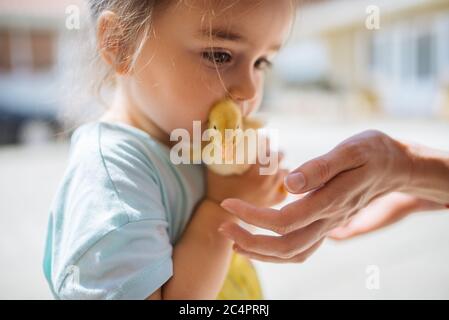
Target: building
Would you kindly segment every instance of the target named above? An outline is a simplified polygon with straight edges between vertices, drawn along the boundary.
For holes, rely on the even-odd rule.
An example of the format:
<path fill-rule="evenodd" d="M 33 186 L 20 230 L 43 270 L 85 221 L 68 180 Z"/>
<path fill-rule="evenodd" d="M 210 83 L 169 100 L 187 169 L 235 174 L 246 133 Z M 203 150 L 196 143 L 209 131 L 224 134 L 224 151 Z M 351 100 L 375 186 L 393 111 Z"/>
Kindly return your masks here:
<path fill-rule="evenodd" d="M 26 0 L 1 0 L 0 5 L 0 144 L 43 139 L 47 139 L 56 132 L 58 127 L 57 114 L 60 107 L 60 86 L 61 70 L 58 66 L 60 61 L 61 44 L 67 40 L 66 35 L 62 36 L 65 31 L 66 25 L 67 9 L 74 5 L 80 4 L 81 0 L 42 0 L 38 1 Z"/>
<path fill-rule="evenodd" d="M 299 10 L 296 26 L 292 40 L 293 45 L 284 61 L 303 61 L 281 67 L 280 73 L 302 86 L 312 83 L 322 83 L 340 93 L 345 93 L 361 97 L 372 106 L 372 110 L 380 110 L 388 114 L 402 117 L 417 116 L 421 117 L 448 116 L 449 110 L 449 0 L 378 0 L 374 1 L 362 0 L 331 0 L 316 2 L 310 1 L 308 5 Z M 372 24 L 379 21 L 378 27 Z"/>

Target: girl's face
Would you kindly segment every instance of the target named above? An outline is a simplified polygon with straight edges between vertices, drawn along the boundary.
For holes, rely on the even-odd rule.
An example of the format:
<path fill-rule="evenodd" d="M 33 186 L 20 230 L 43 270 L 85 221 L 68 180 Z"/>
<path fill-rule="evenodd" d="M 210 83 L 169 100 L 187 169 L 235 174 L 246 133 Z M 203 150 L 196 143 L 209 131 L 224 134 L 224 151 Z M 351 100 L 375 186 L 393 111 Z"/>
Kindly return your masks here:
<path fill-rule="evenodd" d="M 146 41 L 136 62 L 134 71 L 122 79 L 128 95 L 136 106 L 163 131 L 168 134 L 176 128 L 185 128 L 191 132 L 193 120 L 207 121 L 209 110 L 216 102 L 226 97 L 231 97 L 241 106 L 243 115 L 247 115 L 259 107 L 263 95 L 264 71 L 269 67 L 274 56 L 284 42 L 290 30 L 293 14 L 290 0 L 247 0 L 233 1 L 187 0 L 173 5 L 154 15 L 153 20 L 153 30 L 150 37 Z"/>

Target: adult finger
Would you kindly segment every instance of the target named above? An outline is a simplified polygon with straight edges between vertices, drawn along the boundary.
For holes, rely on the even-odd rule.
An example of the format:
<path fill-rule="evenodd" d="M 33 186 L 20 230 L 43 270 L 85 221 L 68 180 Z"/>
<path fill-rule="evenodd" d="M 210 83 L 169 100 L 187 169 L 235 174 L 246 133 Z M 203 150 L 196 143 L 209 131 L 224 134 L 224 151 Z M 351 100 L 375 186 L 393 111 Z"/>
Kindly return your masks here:
<path fill-rule="evenodd" d="M 279 210 L 274 209 L 270 208 L 261 208 L 257 207 L 239 199 L 226 199 L 220 204 L 223 208 L 241 220 L 251 225 L 279 233 L 279 231 L 284 229 L 289 222 L 284 215 L 281 214 Z"/>
<path fill-rule="evenodd" d="M 359 147 L 355 144 L 342 144 L 326 154 L 311 160 L 305 163 L 290 173 L 285 180 L 285 185 L 288 191 L 292 193 L 303 193 L 317 188 L 326 183 L 340 173 L 352 169 L 359 167 L 365 163 L 365 156 Z"/>
<path fill-rule="evenodd" d="M 320 247 L 324 240 L 324 238 L 305 251 L 291 258 L 287 259 L 279 258 L 279 257 L 263 255 L 252 252 L 247 251 L 242 248 L 236 244 L 235 244 L 233 248 L 236 252 L 245 256 L 250 259 L 257 260 L 264 262 L 284 264 L 285 263 L 303 263 Z"/>
<path fill-rule="evenodd" d="M 347 215 L 350 210 L 352 213 L 356 205 L 361 205 L 360 199 L 360 195 L 364 194 L 365 186 L 365 180 L 366 172 L 354 172 L 344 172 L 323 187 L 307 194 L 302 198 L 292 202 L 283 207 L 280 211 L 284 221 L 284 232 L 288 233 L 305 227 L 314 223 L 319 220 L 331 218 L 337 221 L 341 218 L 340 215 Z"/>
<path fill-rule="evenodd" d="M 297 230 L 287 235 L 283 236 L 254 235 L 238 225 L 233 223 L 226 224 L 222 226 L 220 232 L 225 236 L 234 242 L 245 251 L 251 252 L 262 255 L 272 256 L 285 259 L 291 258 L 307 250 L 324 237 L 323 221 L 320 221 L 302 230 Z"/>

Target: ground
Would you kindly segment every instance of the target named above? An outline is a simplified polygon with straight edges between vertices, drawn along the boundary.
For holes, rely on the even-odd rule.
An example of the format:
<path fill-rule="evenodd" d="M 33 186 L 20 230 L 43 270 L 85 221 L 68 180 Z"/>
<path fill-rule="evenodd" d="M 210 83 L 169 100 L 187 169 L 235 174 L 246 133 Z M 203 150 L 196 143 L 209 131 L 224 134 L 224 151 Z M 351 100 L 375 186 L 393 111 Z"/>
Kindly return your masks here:
<path fill-rule="evenodd" d="M 304 264 L 282 265 L 255 263 L 260 275 L 266 298 L 275 299 L 345 298 L 368 299 L 407 299 L 424 298 L 449 299 L 449 215 L 447 211 L 421 214 L 417 214 L 398 224 L 381 231 L 346 242 L 337 243 L 329 240 Z M 65 167 L 68 154 L 68 145 L 64 143 L 0 148 L 0 299 L 50 299 L 51 295 L 42 273 L 42 258 L 49 207 Z M 270 127 L 280 128 L 281 146 L 286 154 L 286 164 L 292 169 L 304 161 L 327 151 L 344 138 L 366 129 L 381 129 L 393 136 L 426 144 L 438 148 L 449 150 L 449 123 L 439 122 L 435 120 L 361 120 L 333 121 L 321 119 L 302 119 L 298 117 L 270 116 Z M 368 289 L 366 284 L 369 279 L 369 268 L 374 265 L 379 271 L 379 289 Z"/>

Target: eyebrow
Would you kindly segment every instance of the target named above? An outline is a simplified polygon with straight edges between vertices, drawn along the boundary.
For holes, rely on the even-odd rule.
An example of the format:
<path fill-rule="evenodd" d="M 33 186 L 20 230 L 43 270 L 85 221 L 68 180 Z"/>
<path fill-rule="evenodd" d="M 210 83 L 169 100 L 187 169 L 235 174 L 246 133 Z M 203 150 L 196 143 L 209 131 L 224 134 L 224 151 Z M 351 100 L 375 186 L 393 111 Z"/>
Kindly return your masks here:
<path fill-rule="evenodd" d="M 226 40 L 230 41 L 241 42 L 246 41 L 245 37 L 242 35 L 238 33 L 234 32 L 221 28 L 214 28 L 210 29 L 203 29 L 199 31 L 198 36 L 201 37 L 208 37 L 215 40 Z"/>
<path fill-rule="evenodd" d="M 198 37 L 203 38 L 209 38 L 213 40 L 231 41 L 238 42 L 247 42 L 247 39 L 242 35 L 236 32 L 231 31 L 223 28 L 211 28 L 213 29 L 205 28 L 207 29 L 203 29 L 198 32 Z M 277 44 L 270 47 L 269 50 L 278 51 L 282 48 L 282 44 Z"/>

